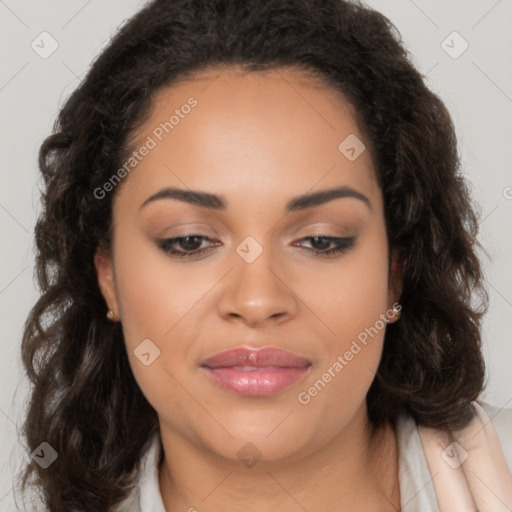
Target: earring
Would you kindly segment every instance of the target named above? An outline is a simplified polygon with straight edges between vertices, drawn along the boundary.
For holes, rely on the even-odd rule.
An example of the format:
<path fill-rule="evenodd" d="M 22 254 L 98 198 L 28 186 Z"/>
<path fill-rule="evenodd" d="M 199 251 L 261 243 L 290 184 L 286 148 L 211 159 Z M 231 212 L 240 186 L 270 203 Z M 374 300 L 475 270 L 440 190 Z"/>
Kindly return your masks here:
<path fill-rule="evenodd" d="M 113 321 L 115 321 L 115 317 L 114 312 L 110 309 L 109 309 L 106 316 L 107 316 L 107 318 Z"/>
<path fill-rule="evenodd" d="M 388 318 L 386 314 L 386 323 L 393 323 L 393 322 L 398 320 L 400 315 L 400 312 L 402 308 L 401 306 L 399 307 L 398 308 L 396 304 L 394 304 L 391 310 L 391 316 L 389 317 Z"/>

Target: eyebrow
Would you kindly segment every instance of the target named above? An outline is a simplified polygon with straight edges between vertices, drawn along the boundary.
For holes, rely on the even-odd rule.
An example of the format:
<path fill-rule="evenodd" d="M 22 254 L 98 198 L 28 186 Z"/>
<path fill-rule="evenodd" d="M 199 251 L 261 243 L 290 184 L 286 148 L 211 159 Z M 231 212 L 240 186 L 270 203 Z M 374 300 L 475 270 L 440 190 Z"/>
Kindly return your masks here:
<path fill-rule="evenodd" d="M 335 188 L 307 194 L 301 195 L 291 199 L 286 205 L 286 211 L 291 212 L 303 210 L 318 206 L 338 198 L 354 198 L 361 201 L 372 211 L 372 206 L 368 197 L 352 188 L 348 186 L 343 186 Z M 161 199 L 172 199 L 182 201 L 196 206 L 208 208 L 216 210 L 225 210 L 227 207 L 227 202 L 224 197 L 205 192 L 188 190 L 176 188 L 171 188 L 167 187 L 157 192 L 149 197 L 141 204 L 140 209 L 154 201 Z"/>

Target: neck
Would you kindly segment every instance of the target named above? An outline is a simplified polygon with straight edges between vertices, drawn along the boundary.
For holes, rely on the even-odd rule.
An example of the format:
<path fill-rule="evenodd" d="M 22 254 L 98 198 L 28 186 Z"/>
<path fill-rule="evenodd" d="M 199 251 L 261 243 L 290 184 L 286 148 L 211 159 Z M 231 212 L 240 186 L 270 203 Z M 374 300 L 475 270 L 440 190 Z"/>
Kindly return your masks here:
<path fill-rule="evenodd" d="M 388 424 L 373 433 L 364 407 L 359 410 L 345 429 L 323 446 L 317 446 L 309 453 L 299 454 L 291 460 L 261 461 L 251 467 L 245 467 L 236 459 L 230 460 L 198 446 L 161 423 L 160 427 L 165 456 L 160 467 L 159 482 L 163 501 L 167 512 L 189 511 L 208 512 L 232 512 L 240 510 L 240 503 L 247 512 L 275 509 L 284 512 L 295 512 L 301 509 L 331 511 L 349 510 L 353 512 L 368 510 L 379 512 L 400 510 L 398 479 L 398 451 L 394 429 Z"/>

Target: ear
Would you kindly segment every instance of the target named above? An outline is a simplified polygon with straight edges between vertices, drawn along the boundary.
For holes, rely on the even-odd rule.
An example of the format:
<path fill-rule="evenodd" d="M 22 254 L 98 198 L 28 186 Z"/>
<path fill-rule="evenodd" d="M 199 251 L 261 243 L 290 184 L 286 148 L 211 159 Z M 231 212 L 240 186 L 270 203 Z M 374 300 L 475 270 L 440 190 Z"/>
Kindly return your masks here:
<path fill-rule="evenodd" d="M 105 250 L 98 247 L 94 256 L 94 261 L 99 287 L 105 300 L 107 309 L 111 309 L 113 312 L 115 317 L 119 318 L 119 310 L 115 283 L 115 279 L 112 258 L 111 254 L 107 253 Z"/>
<path fill-rule="evenodd" d="M 402 251 L 398 248 L 393 248 L 391 252 L 391 260 L 388 291 L 388 307 L 392 308 L 395 303 L 399 302 L 402 292 L 406 261 L 402 257 Z"/>

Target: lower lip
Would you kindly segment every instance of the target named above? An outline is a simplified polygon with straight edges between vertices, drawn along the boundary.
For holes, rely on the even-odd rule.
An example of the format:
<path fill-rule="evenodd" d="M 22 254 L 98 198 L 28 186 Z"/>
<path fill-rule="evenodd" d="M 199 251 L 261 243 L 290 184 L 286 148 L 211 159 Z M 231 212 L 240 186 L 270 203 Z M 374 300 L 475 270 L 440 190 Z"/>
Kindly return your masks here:
<path fill-rule="evenodd" d="M 248 396 L 268 396 L 276 394 L 290 386 L 302 378 L 308 371 L 310 367 L 298 368 L 273 367 L 251 370 L 243 370 L 232 367 L 218 368 L 206 368 L 205 369 L 212 380 L 223 388 L 241 395 Z"/>

